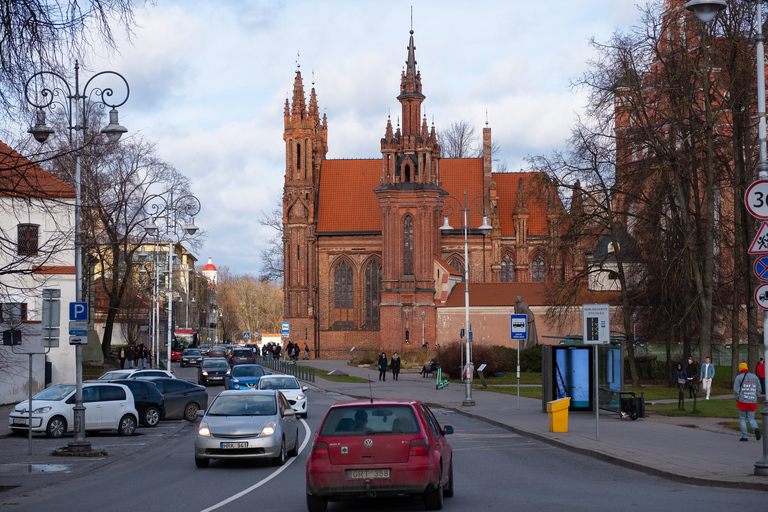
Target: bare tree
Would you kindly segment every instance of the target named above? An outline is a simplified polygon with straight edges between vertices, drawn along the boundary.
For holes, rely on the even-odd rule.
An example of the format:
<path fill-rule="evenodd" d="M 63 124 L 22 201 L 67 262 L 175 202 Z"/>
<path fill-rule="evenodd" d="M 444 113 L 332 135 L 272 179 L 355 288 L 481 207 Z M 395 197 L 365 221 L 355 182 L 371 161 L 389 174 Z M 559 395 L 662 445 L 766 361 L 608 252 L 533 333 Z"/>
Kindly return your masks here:
<path fill-rule="evenodd" d="M 438 130 L 437 135 L 438 141 L 441 147 L 441 154 L 442 158 L 476 158 L 482 155 L 482 148 L 478 148 L 478 138 L 473 127 L 466 120 L 460 120 L 453 123 L 444 130 Z"/>
<path fill-rule="evenodd" d="M 259 278 L 263 281 L 278 282 L 282 281 L 284 274 L 284 251 L 282 238 L 283 234 L 282 204 L 280 203 L 275 209 L 268 213 L 262 211 L 262 216 L 258 222 L 263 226 L 269 227 L 275 230 L 274 236 L 269 238 L 266 243 L 266 247 L 261 250 L 262 263 L 261 272 Z"/>
<path fill-rule="evenodd" d="M 283 292 L 280 286 L 272 282 L 260 280 L 250 275 L 234 276 L 227 275 L 221 280 L 218 292 L 219 307 L 223 311 L 225 326 L 230 336 L 234 333 L 251 332 L 276 332 L 280 329 L 283 313 Z"/>

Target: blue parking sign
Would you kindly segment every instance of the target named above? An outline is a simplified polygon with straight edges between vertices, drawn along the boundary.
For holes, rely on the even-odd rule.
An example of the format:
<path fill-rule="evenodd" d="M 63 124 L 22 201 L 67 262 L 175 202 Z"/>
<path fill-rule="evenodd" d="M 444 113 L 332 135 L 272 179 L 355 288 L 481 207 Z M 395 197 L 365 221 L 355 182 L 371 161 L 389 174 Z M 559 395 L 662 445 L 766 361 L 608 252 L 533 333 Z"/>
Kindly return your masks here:
<path fill-rule="evenodd" d="M 88 321 L 88 306 L 87 302 L 70 302 L 69 305 L 70 316 L 70 320 L 77 321 Z"/>

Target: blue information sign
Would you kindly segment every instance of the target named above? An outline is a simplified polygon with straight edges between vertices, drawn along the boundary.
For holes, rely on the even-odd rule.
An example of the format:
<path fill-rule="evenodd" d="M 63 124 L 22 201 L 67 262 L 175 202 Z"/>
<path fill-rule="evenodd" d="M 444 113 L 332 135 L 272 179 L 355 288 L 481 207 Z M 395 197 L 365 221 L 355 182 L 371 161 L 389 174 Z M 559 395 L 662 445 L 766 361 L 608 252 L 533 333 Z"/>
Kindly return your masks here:
<path fill-rule="evenodd" d="M 523 314 L 512 314 L 510 320 L 510 324 L 511 340 L 526 340 L 528 335 L 527 330 L 527 315 Z"/>
<path fill-rule="evenodd" d="M 87 302 L 70 302 L 69 305 L 70 316 L 70 320 L 88 321 L 88 306 Z"/>

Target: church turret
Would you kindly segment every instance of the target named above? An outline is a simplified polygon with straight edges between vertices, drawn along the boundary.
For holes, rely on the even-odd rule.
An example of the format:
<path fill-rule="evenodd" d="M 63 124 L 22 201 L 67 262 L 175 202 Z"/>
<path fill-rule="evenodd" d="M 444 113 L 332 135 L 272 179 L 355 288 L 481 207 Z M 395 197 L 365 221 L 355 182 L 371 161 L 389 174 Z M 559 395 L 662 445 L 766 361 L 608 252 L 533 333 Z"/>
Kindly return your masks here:
<path fill-rule="evenodd" d="M 402 105 L 402 113 L 403 135 L 407 137 L 419 135 L 420 107 L 425 98 L 421 92 L 422 90 L 420 72 L 416 70 L 415 49 L 413 33 L 411 29 L 408 50 L 408 57 L 406 63 L 406 69 L 402 72 L 401 81 L 401 90 L 398 99 Z"/>

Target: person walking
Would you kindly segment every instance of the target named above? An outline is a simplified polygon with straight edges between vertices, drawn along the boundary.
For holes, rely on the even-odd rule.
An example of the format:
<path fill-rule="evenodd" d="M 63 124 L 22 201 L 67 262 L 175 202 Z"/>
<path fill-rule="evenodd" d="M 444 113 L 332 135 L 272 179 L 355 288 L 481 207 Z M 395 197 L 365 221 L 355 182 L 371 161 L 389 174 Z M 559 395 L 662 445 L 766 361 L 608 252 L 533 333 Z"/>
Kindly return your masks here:
<path fill-rule="evenodd" d="M 701 366 L 700 375 L 700 381 L 706 394 L 706 400 L 710 399 L 712 381 L 715 375 L 715 369 L 713 364 L 711 364 L 711 358 L 706 356 L 705 363 Z"/>
<path fill-rule="evenodd" d="M 759 380 L 761 388 L 761 393 L 766 394 L 765 368 L 764 357 L 761 357 L 757 365 L 756 370 L 756 374 Z"/>
<path fill-rule="evenodd" d="M 147 352 L 145 347 L 143 343 L 140 343 L 137 356 L 140 364 L 140 369 L 145 369 L 146 367 Z"/>
<path fill-rule="evenodd" d="M 391 360 L 390 365 L 393 375 L 393 380 L 397 381 L 399 376 L 401 362 L 398 353 L 394 352 Z"/>
<path fill-rule="evenodd" d="M 747 422 L 751 426 L 757 440 L 761 440 L 761 433 L 755 420 L 755 411 L 757 407 L 757 399 L 759 382 L 757 376 L 748 372 L 748 367 L 746 363 L 739 364 L 739 374 L 734 381 L 733 390 L 739 412 L 739 420 L 741 433 L 741 437 L 740 441 L 744 442 L 748 441 L 748 437 Z"/>
<path fill-rule="evenodd" d="M 686 367 L 686 377 L 687 385 L 689 392 L 689 398 L 693 398 L 696 393 L 695 378 L 698 373 L 698 367 L 690 356 Z"/>
<path fill-rule="evenodd" d="M 121 369 L 124 369 L 125 361 L 126 358 L 125 347 L 121 347 L 119 355 L 120 364 Z"/>
<path fill-rule="evenodd" d="M 388 360 L 385 352 L 382 352 L 378 359 L 379 377 L 379 381 L 386 381 L 386 374 L 388 367 Z"/>
<path fill-rule="evenodd" d="M 678 398 L 678 408 L 683 410 L 684 406 L 684 392 L 687 381 L 687 376 L 686 372 L 681 363 L 677 363 L 677 366 L 675 372 L 674 377 L 678 386 L 679 393 Z"/>
<path fill-rule="evenodd" d="M 126 352 L 126 356 L 128 360 L 129 368 L 131 369 L 135 368 L 135 348 L 133 345 L 129 345 L 127 350 Z"/>
<path fill-rule="evenodd" d="M 307 342 L 305 342 L 304 353 L 305 351 L 304 358 L 306 360 L 310 360 L 309 349 Z"/>

